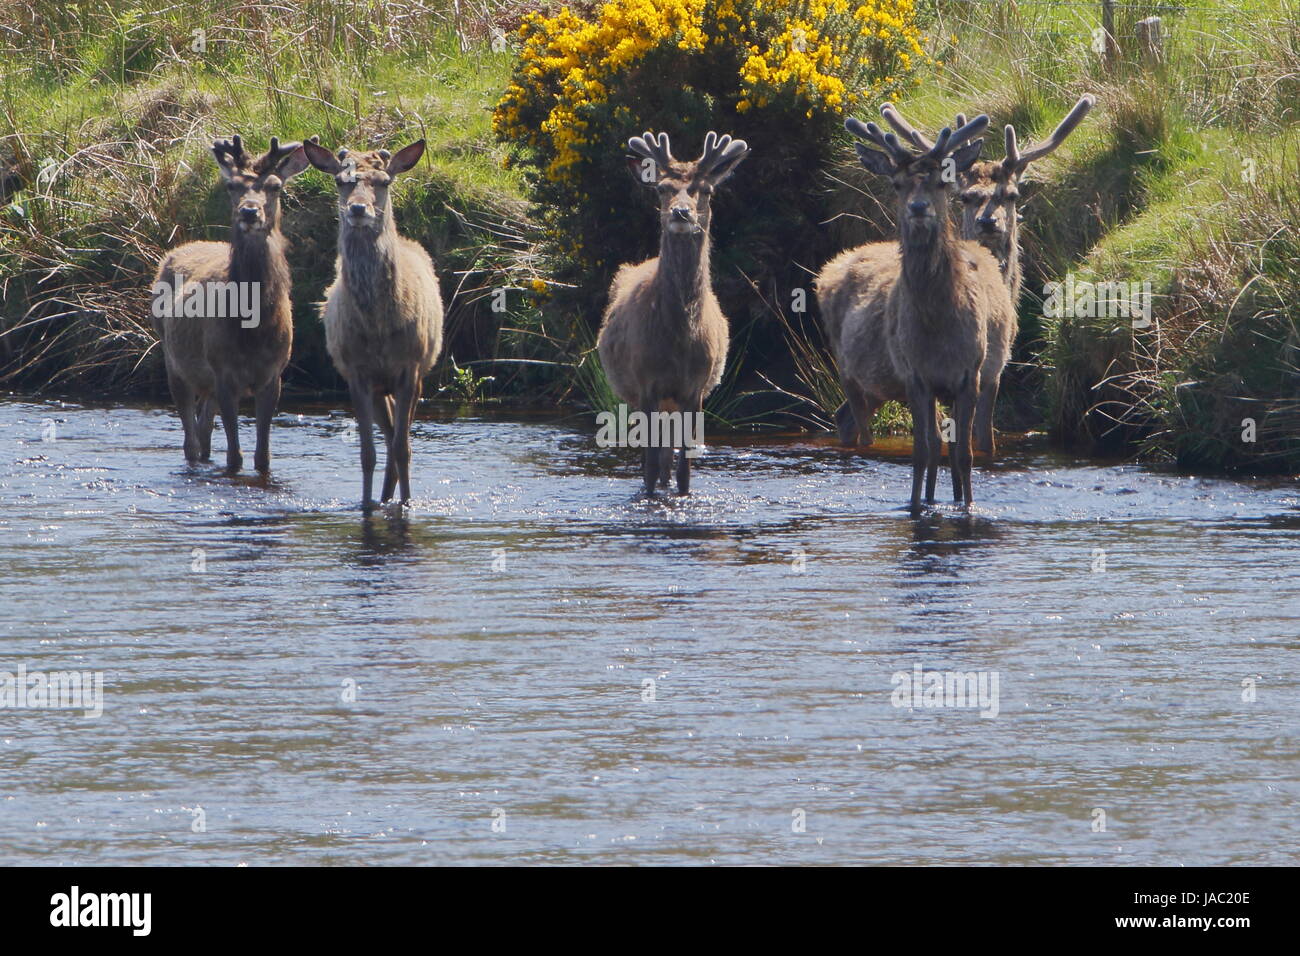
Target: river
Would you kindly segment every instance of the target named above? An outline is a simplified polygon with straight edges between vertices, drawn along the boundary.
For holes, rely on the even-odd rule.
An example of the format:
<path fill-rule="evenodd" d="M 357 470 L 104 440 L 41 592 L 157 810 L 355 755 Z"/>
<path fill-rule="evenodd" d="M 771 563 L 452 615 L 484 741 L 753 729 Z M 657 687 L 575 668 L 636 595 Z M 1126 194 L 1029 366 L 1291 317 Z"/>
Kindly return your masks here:
<path fill-rule="evenodd" d="M 169 408 L 0 400 L 0 671 L 100 673 L 103 714 L 36 706 L 0 708 L 0 862 L 29 864 L 766 863 L 1282 864 L 1300 862 L 1300 491 L 1294 482 L 1206 479 L 1065 456 L 1034 437 L 1011 440 L 995 465 L 976 464 L 974 514 L 945 509 L 913 522 L 905 512 L 911 468 L 898 442 L 864 456 L 805 435 L 711 435 L 688 498 L 642 499 L 633 451 L 597 448 L 591 416 L 422 409 L 413 434 L 413 507 L 361 516 L 358 451 L 345 414 L 322 405 L 287 406 L 274 425 L 272 479 L 222 477 L 219 466 L 184 467 L 177 416 Z M 906 689 L 919 672 L 927 688 L 934 673 L 976 674 L 987 696 L 930 706 Z M 251 464 L 252 422 L 244 421 L 245 460 Z"/>

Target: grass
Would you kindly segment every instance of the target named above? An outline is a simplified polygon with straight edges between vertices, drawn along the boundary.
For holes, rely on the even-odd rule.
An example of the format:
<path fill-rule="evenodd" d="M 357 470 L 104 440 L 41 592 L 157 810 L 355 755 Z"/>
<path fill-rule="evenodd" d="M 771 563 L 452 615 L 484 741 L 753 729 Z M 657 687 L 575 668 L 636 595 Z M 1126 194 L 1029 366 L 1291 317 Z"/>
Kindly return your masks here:
<path fill-rule="evenodd" d="M 447 353 L 431 386 L 457 398 L 489 397 L 610 408 L 615 402 L 596 358 L 591 327 L 551 278 L 560 272 L 539 250 L 525 189 L 492 136 L 488 113 L 509 76 L 512 58 L 489 47 L 492 26 L 517 22 L 521 3 L 436 3 L 307 0 L 296 4 L 138 0 L 130 4 L 38 1 L 0 11 L 0 385 L 24 390 L 162 391 L 160 365 L 148 316 L 148 278 L 164 250 L 192 238 L 222 238 L 229 216 L 207 148 L 212 138 L 238 130 L 253 144 L 316 133 L 330 146 L 392 146 L 423 135 L 430 157 L 396 191 L 399 225 L 435 255 L 448 304 Z M 1023 142 L 1046 134 L 1082 92 L 1096 93 L 1099 105 L 1060 151 L 1033 167 L 1022 205 L 1025 276 L 1015 361 L 1004 380 L 998 415 L 1004 427 L 1048 426 L 1059 441 L 1087 450 L 1140 455 L 1192 468 L 1300 471 L 1300 24 L 1295 0 L 1122 4 L 1116 15 L 1120 57 L 1107 65 L 1091 48 L 1101 4 L 940 0 L 920 5 L 943 65 L 902 103 L 909 118 L 932 130 L 977 109 L 1016 126 Z M 842 398 L 812 304 L 800 314 L 755 287 L 748 316 L 733 312 L 733 349 L 728 376 L 707 407 L 717 424 L 826 426 Z M 314 306 L 333 272 L 335 231 L 331 184 L 310 171 L 289 186 L 284 220 L 294 274 L 296 344 L 288 384 L 303 391 L 338 389 Z M 845 150 L 845 161 L 816 177 L 828 240 L 836 247 L 893 236 L 892 201 Z M 1156 319 L 1147 330 L 1094 318 L 1044 319 L 1041 290 L 1070 271 L 1080 278 L 1151 281 Z M 1137 19 L 1159 13 L 1167 33 L 1164 61 L 1144 64 L 1131 39 Z M 907 429 L 907 411 L 889 406 L 875 424 L 880 433 Z M 1002 137 L 990 136 L 985 156 L 999 156 Z M 204 29 L 205 51 L 194 53 L 195 29 Z"/>
<path fill-rule="evenodd" d="M 1139 455 L 1193 468 L 1300 471 L 1300 441 L 1297 436 L 1297 239 L 1300 180 L 1294 162 L 1300 104 L 1300 10 L 1293 2 L 1121 4 L 1115 28 L 1121 55 L 1108 66 L 1091 48 L 1092 31 L 1100 24 L 1100 4 L 935 3 L 936 34 L 957 36 L 944 69 L 903 104 L 910 119 L 935 130 L 960 112 L 988 111 L 994 129 L 1013 122 L 1023 141 L 1047 134 L 1082 92 L 1096 93 L 1099 106 L 1056 154 L 1032 168 L 1021 234 L 1025 272 L 1016 360 L 1005 376 L 998 420 L 1022 428 L 1043 419 L 1060 442 L 1088 451 Z M 1072 271 L 1081 279 L 1151 282 L 1156 311 L 1152 328 L 1140 331 L 1106 318 L 1043 319 L 1042 288 Z M 887 227 L 883 192 L 848 162 L 839 171 L 835 208 L 866 212 L 843 227 L 845 243 L 875 237 Z M 1143 62 L 1132 39 L 1137 19 L 1161 14 L 1166 40 L 1162 62 Z M 1243 421 L 1252 417 L 1258 426 L 1254 442 L 1242 441 Z M 1000 155 L 1001 136 L 994 136 L 985 157 Z"/>
<path fill-rule="evenodd" d="M 493 52 L 481 36 L 464 51 L 451 16 L 418 4 L 301 4 L 289 19 L 266 4 L 141 4 L 133 14 L 112 13 L 97 6 L 34 4 L 41 27 L 4 55 L 19 66 L 0 77 L 0 380 L 14 387 L 156 392 L 161 371 L 148 318 L 147 281 L 164 250 L 192 238 L 224 238 L 230 215 L 207 150 L 213 138 L 236 130 L 257 147 L 273 134 L 292 139 L 318 133 L 325 144 L 370 147 L 426 137 L 430 161 L 409 174 L 394 193 L 400 228 L 435 255 L 449 301 L 448 351 L 485 360 L 495 356 L 497 318 L 483 292 L 501 285 L 523 289 L 542 265 L 528 257 L 526 206 L 517 175 L 502 166 L 487 112 L 509 70 L 509 54 Z M 336 239 L 331 184 L 312 170 L 295 181 L 286 192 L 283 228 L 291 243 L 297 340 L 289 381 L 301 389 L 339 387 L 324 351 L 315 305 L 332 274 Z M 206 25 L 206 52 L 192 53 L 189 31 Z M 521 293 L 509 304 L 515 313 L 531 306 Z M 264 34 L 257 28 L 272 16 L 278 25 Z M 455 374 L 449 366 L 439 372 L 449 384 Z"/>

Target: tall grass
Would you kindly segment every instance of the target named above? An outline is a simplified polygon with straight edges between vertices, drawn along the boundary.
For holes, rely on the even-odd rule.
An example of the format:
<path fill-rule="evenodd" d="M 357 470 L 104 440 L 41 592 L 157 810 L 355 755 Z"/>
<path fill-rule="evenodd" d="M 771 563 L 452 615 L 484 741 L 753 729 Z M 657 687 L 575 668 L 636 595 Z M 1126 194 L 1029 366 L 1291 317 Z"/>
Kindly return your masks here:
<path fill-rule="evenodd" d="M 0 4 L 0 386 L 29 389 L 157 390 L 161 377 L 146 300 L 149 277 L 164 250 L 192 238 L 223 238 L 229 215 L 207 150 L 212 138 L 238 130 L 252 143 L 318 133 L 329 145 L 378 146 L 426 136 L 430 158 L 395 194 L 399 225 L 435 254 L 449 307 L 444 387 L 607 408 L 614 402 L 594 352 L 590 326 L 568 301 L 540 244 L 519 175 L 503 167 L 488 115 L 512 73 L 513 57 L 490 48 L 491 32 L 517 26 L 523 11 L 552 0 L 342 0 L 287 3 L 179 0 L 54 3 Z M 932 0 L 919 4 L 936 65 L 902 102 L 908 115 L 931 130 L 979 109 L 1031 140 L 1047 132 L 1083 91 L 1096 93 L 1099 106 L 1059 152 L 1033 167 L 1022 204 L 1025 280 L 1015 361 L 1005 375 L 998 415 L 1003 426 L 1047 424 L 1060 440 L 1086 449 L 1138 454 L 1194 467 L 1300 470 L 1299 222 L 1300 8 L 1294 0 L 1117 4 L 1118 58 L 1107 64 L 1092 48 L 1099 2 Z M 789 313 L 789 289 L 751 289 L 733 316 L 733 347 L 727 379 L 708 404 L 715 422 L 826 427 L 842 395 L 814 313 Z M 307 172 L 287 190 L 284 223 L 291 245 L 297 337 L 289 383 L 299 388 L 336 389 L 314 305 L 332 274 L 336 227 L 329 183 Z M 812 225 L 831 249 L 894 236 L 892 197 L 845 151 L 831 168 L 796 170 L 820 219 Z M 1043 319 L 1042 288 L 1072 271 L 1082 278 L 1152 281 L 1156 320 L 1145 330 L 1101 318 Z M 1167 37 L 1162 61 L 1145 62 L 1131 37 L 1137 19 L 1161 15 Z M 738 260 L 723 242 L 714 263 L 736 281 Z M 794 273 L 816 272 L 804 249 L 787 249 Z M 907 412 L 892 408 L 878 430 L 905 426 Z M 751 232 L 742 241 L 781 244 L 781 236 Z M 989 136 L 985 157 L 1000 156 L 1001 136 Z M 1255 442 L 1242 441 L 1245 419 L 1255 420 Z"/>
<path fill-rule="evenodd" d="M 487 282 L 522 287 L 538 274 L 517 177 L 501 165 L 486 111 L 509 72 L 510 54 L 493 52 L 487 41 L 491 11 L 462 3 L 458 29 L 451 3 L 308 2 L 289 6 L 267 3 L 147 2 L 133 4 L 39 3 L 2 8 L 0 102 L 0 382 L 27 388 L 121 390 L 158 388 L 159 366 L 149 317 L 148 284 L 164 250 L 192 238 L 224 238 L 230 215 L 207 150 L 213 138 L 237 130 L 251 143 L 319 134 L 326 143 L 369 147 L 426 137 L 431 158 L 395 194 L 399 226 L 435 254 L 450 303 L 448 349 L 489 359 L 496 351 L 498 318 L 473 291 Z M 289 381 L 309 389 L 339 385 L 324 352 L 316 305 L 333 269 L 335 234 L 332 187 L 310 172 L 286 190 L 284 229 L 290 240 L 298 337 Z M 523 296 L 514 296 L 511 310 L 527 309 Z"/>

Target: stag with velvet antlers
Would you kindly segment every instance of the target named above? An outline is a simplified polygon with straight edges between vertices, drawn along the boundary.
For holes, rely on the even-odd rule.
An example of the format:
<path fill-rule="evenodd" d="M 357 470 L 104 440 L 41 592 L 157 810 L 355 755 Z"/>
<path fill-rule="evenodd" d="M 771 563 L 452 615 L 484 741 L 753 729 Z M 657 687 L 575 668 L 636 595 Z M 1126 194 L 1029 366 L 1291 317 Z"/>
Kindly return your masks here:
<path fill-rule="evenodd" d="M 703 400 L 722 379 L 729 341 L 729 326 L 712 290 L 709 263 L 711 203 L 714 190 L 727 179 L 749 152 L 746 142 L 708 132 L 701 156 L 691 163 L 673 158 L 667 133 L 648 133 L 628 140 L 630 168 L 638 179 L 654 189 L 658 198 L 661 229 L 659 255 L 641 263 L 623 265 L 611 284 L 609 302 L 598 338 L 599 356 L 611 387 L 620 399 L 649 418 L 659 412 L 702 416 Z M 674 447 L 649 445 L 644 452 L 643 473 L 646 494 L 654 495 L 658 486 L 666 487 L 673 464 Z M 676 478 L 678 494 L 689 493 L 691 454 L 682 446 L 677 451 Z"/>

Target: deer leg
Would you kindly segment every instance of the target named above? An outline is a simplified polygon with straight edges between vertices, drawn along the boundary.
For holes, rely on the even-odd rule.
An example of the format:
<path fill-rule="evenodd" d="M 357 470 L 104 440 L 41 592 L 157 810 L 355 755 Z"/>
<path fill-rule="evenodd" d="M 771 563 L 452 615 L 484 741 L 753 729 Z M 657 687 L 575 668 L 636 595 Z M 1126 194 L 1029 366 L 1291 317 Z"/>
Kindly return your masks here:
<path fill-rule="evenodd" d="M 412 449 L 410 437 L 411 428 L 418 409 L 418 403 L 422 396 L 423 384 L 418 367 L 412 370 L 413 385 L 410 406 L 406 421 L 406 426 L 404 438 L 404 461 L 401 478 L 403 490 L 403 501 L 408 501 L 410 497 L 410 463 L 412 455 Z"/>
<path fill-rule="evenodd" d="M 859 445 L 870 445 L 874 442 L 873 423 L 875 414 L 883 403 L 874 397 L 864 392 L 855 382 L 847 381 L 843 385 L 847 400 L 836 411 L 835 416 L 841 444 L 852 447 Z"/>
<path fill-rule="evenodd" d="M 942 455 L 942 415 L 936 399 L 931 393 L 930 406 L 925 414 L 930 427 L 926 430 L 927 452 L 927 461 L 925 481 L 926 489 L 926 503 L 933 503 L 938 470 Z"/>
<path fill-rule="evenodd" d="M 373 426 L 374 422 L 373 393 L 368 384 L 357 380 L 349 380 L 349 388 L 357 421 L 357 428 L 360 451 L 363 485 L 362 509 L 368 512 L 372 505 L 373 472 L 376 459 L 376 455 L 373 443 Z"/>
<path fill-rule="evenodd" d="M 851 447 L 857 445 L 858 426 L 848 399 L 836 409 L 834 416 L 838 437 L 840 444 L 847 447 Z"/>
<path fill-rule="evenodd" d="M 199 461 L 206 463 L 211 461 L 211 437 L 217 410 L 216 403 L 212 396 L 208 395 L 198 401 L 196 414 L 197 434 L 199 457 Z"/>
<path fill-rule="evenodd" d="M 375 393 L 375 415 L 387 450 L 385 471 L 381 496 L 381 500 L 388 501 L 395 490 L 399 476 L 393 452 L 394 420 L 394 406 L 391 394 Z"/>
<path fill-rule="evenodd" d="M 996 444 L 993 425 L 993 415 L 999 388 L 999 382 L 994 381 L 984 384 L 980 391 L 974 422 L 976 449 L 987 456 L 990 460 L 996 455 Z"/>
<path fill-rule="evenodd" d="M 857 424 L 858 438 L 861 445 L 868 446 L 874 444 L 874 418 L 884 402 L 874 396 L 861 392 L 861 404 L 851 404 L 853 416 Z"/>
<path fill-rule="evenodd" d="M 394 408 L 394 429 L 393 438 L 390 444 L 390 457 L 395 463 L 400 492 L 400 502 L 405 505 L 410 499 L 410 489 L 409 466 L 411 455 L 411 448 L 409 439 L 410 429 L 421 387 L 417 369 L 411 369 L 398 384 L 393 396 Z M 390 495 L 383 500 L 389 500 Z"/>
<path fill-rule="evenodd" d="M 679 495 L 688 495 L 690 490 L 690 468 L 691 462 L 686 453 L 688 449 L 684 446 L 677 451 L 676 470 L 676 479 L 677 491 Z"/>
<path fill-rule="evenodd" d="M 960 471 L 956 466 L 956 441 L 946 443 L 952 481 L 954 501 L 961 502 L 964 496 L 964 490 L 960 475 Z M 953 416 L 954 429 L 956 427 L 955 406 L 954 405 Z"/>
<path fill-rule="evenodd" d="M 202 459 L 200 443 L 198 439 L 198 428 L 195 416 L 195 395 L 189 384 L 178 374 L 173 373 L 168 370 L 168 383 L 180 417 L 184 434 L 183 451 L 187 463 L 191 465 Z"/>
<path fill-rule="evenodd" d="M 648 442 L 644 450 L 643 466 L 645 493 L 652 498 L 656 493 L 662 461 L 659 448 Z M 652 415 L 656 407 L 655 403 L 648 401 L 642 401 L 642 410 L 645 414 L 647 423 L 653 421 Z"/>
<path fill-rule="evenodd" d="M 273 417 L 278 407 L 281 391 L 281 379 L 277 373 L 255 396 L 255 407 L 257 438 L 255 453 L 255 466 L 257 471 L 264 476 L 268 474 L 270 469 L 270 430 Z"/>
<path fill-rule="evenodd" d="M 909 389 L 909 403 L 913 417 L 912 485 L 910 508 L 913 518 L 920 514 L 922 483 L 928 466 L 930 445 L 929 432 L 934 426 L 934 395 L 915 377 Z"/>
<path fill-rule="evenodd" d="M 227 442 L 226 458 L 227 462 L 227 474 L 238 474 L 242 468 L 243 460 L 240 449 L 238 411 L 240 391 L 234 382 L 228 379 L 224 379 L 217 382 L 216 397 L 220 411 Z"/>
<path fill-rule="evenodd" d="M 954 403 L 954 415 L 957 429 L 955 453 L 952 457 L 953 474 L 961 474 L 961 488 L 967 509 L 973 503 L 971 477 L 973 456 L 972 451 L 972 429 L 977 403 L 977 393 L 974 387 L 968 387 L 959 393 Z M 954 500 L 962 501 L 961 496 Z"/>
<path fill-rule="evenodd" d="M 678 452 L 676 475 L 677 490 L 679 495 L 689 495 L 691 460 L 687 453 L 689 449 L 685 443 L 685 436 L 691 433 L 683 422 L 683 445 Z M 696 420 L 702 421 L 702 398 L 696 400 L 692 409 L 684 413 L 693 416 L 700 416 Z M 700 436 L 702 439 L 702 427 Z"/>

